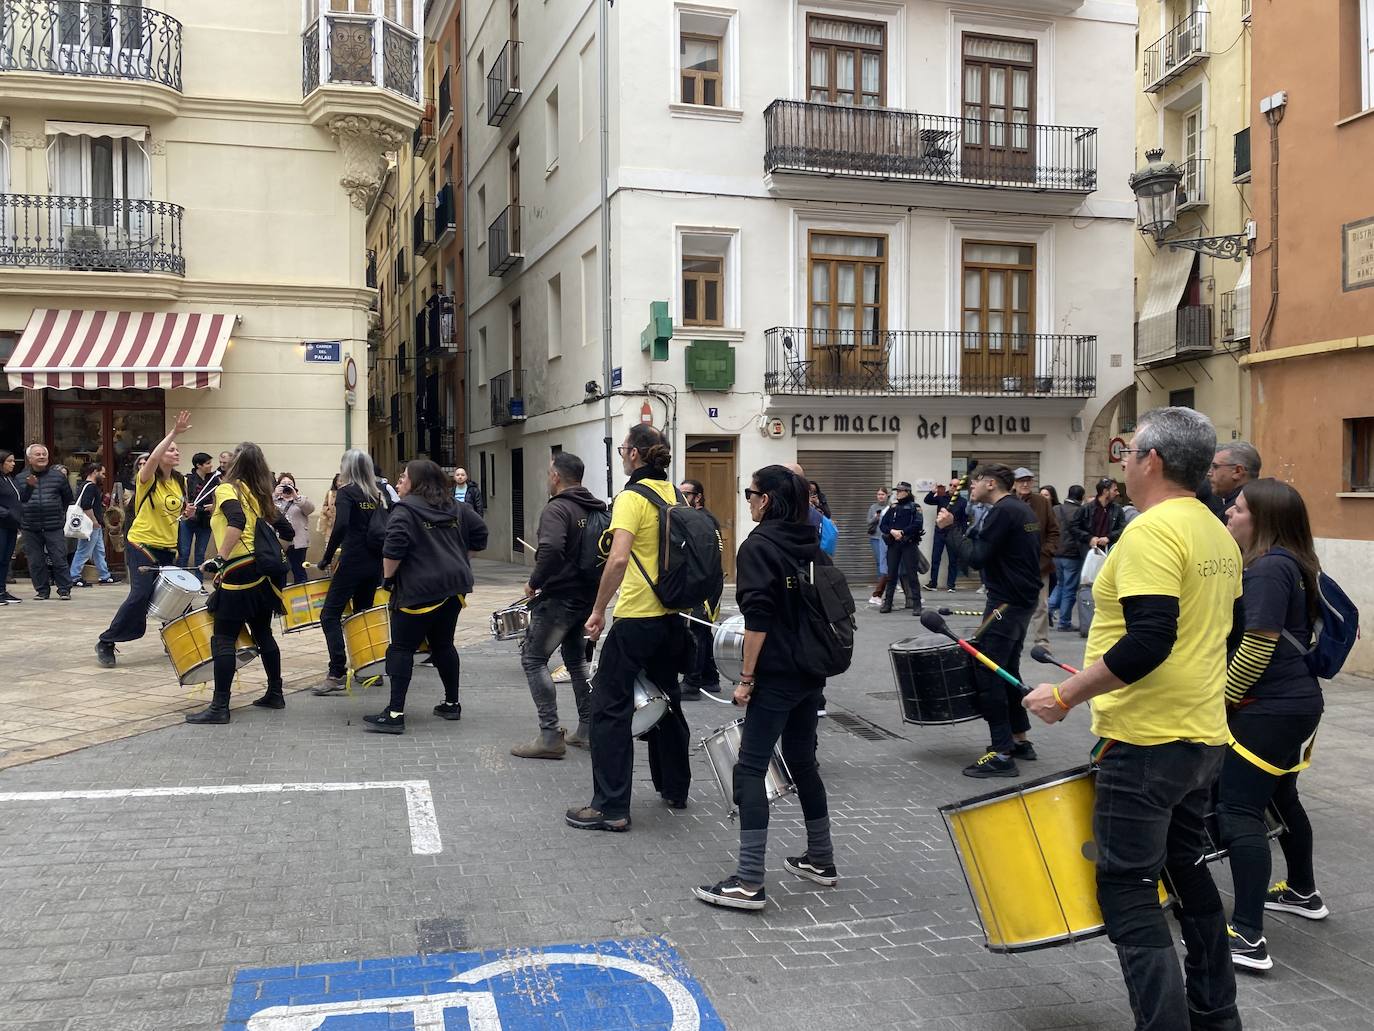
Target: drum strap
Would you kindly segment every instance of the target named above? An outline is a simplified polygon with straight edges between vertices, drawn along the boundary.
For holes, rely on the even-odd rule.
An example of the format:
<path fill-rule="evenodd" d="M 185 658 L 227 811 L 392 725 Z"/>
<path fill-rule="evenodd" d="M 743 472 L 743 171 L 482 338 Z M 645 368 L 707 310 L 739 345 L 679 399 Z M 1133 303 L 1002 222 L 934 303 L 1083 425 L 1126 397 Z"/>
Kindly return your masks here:
<path fill-rule="evenodd" d="M 1290 769 L 1283 769 L 1266 761 L 1239 743 L 1232 735 L 1229 739 L 1229 746 L 1242 758 L 1259 769 L 1276 777 L 1280 777 L 1297 773 L 1308 768 L 1311 764 L 1311 758 L 1314 751 L 1316 732 L 1303 744 L 1302 755 L 1300 761 Z"/>
<path fill-rule="evenodd" d="M 1094 765 L 1098 763 L 1101 757 L 1109 750 L 1112 745 L 1116 743 L 1114 739 L 1100 738 L 1090 751 L 1090 762 Z"/>
<path fill-rule="evenodd" d="M 431 605 L 416 607 L 400 607 L 399 611 L 411 615 L 417 615 L 426 614 L 434 611 L 446 604 L 449 599 Z M 458 598 L 461 608 L 466 607 L 466 600 L 465 595 L 454 595 Z"/>
<path fill-rule="evenodd" d="M 1007 607 L 1006 602 L 994 608 L 992 611 L 974 633 L 969 638 L 973 640 L 978 640 L 982 634 L 992 622 L 1000 620 L 1003 612 Z"/>

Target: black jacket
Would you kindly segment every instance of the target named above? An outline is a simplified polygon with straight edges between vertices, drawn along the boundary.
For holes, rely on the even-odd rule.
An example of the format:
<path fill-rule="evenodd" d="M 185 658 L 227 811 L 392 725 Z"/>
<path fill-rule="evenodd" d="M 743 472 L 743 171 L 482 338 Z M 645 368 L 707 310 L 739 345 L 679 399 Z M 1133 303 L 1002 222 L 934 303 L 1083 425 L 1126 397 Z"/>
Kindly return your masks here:
<path fill-rule="evenodd" d="M 480 486 L 476 481 L 470 480 L 466 483 L 467 491 L 464 503 L 471 506 L 480 517 L 485 515 L 485 502 L 484 495 Z M 454 490 L 458 489 L 455 484 Z"/>
<path fill-rule="evenodd" d="M 320 564 L 328 566 L 341 548 L 340 564 L 356 568 L 372 563 L 380 570 L 380 560 L 368 546 L 368 531 L 377 508 L 377 501 L 367 496 L 357 484 L 350 483 L 337 490 L 335 497 L 335 521 Z"/>
<path fill-rule="evenodd" d="M 1095 498 L 1084 503 L 1075 515 L 1071 524 L 1071 532 L 1079 550 L 1080 557 L 1085 557 L 1091 551 L 1090 542 L 1093 536 L 1093 512 L 1099 507 Z M 1125 525 L 1124 509 L 1118 504 L 1113 502 L 1108 505 L 1108 534 L 1109 546 L 1117 544 Z"/>
<path fill-rule="evenodd" d="M 35 530 L 48 530 L 63 528 L 67 508 L 74 502 L 74 495 L 67 478 L 50 465 L 42 473 L 32 473 L 37 478 L 37 485 L 31 488 L 25 480 L 32 472 L 27 467 L 18 475 L 18 485 L 23 507 L 21 521 L 24 529 Z"/>
<path fill-rule="evenodd" d="M 993 505 L 977 528 L 966 534 L 953 526 L 946 531 L 947 544 L 959 558 L 960 564 L 984 572 L 988 598 L 993 604 L 1007 604 L 1031 609 L 1036 605 L 1042 585 L 1040 570 L 1041 540 L 1039 520 L 1031 508 L 1014 495 L 1008 494 Z"/>
<path fill-rule="evenodd" d="M 1082 502 L 1067 500 L 1054 508 L 1054 512 L 1059 524 L 1059 543 L 1054 557 L 1076 559 L 1082 557 L 1081 547 L 1072 532 L 1072 524 L 1078 512 L 1083 507 Z"/>
<path fill-rule="evenodd" d="M 879 528 L 884 540 L 889 546 L 918 543 L 923 536 L 923 513 L 909 496 L 905 502 L 900 501 L 885 512 L 879 524 Z M 900 543 L 889 536 L 892 529 L 902 530 L 903 537 Z"/>
<path fill-rule="evenodd" d="M 821 550 L 810 525 L 767 520 L 758 524 L 741 545 L 736 558 L 736 598 L 747 629 L 767 634 L 754 674 L 761 678 L 799 673 L 815 675 L 813 670 L 798 670 L 796 662 L 801 621 L 801 605 L 796 578 L 799 567 L 812 562 L 822 565 L 832 564 Z"/>
<path fill-rule="evenodd" d="M 529 579 L 530 586 L 541 593 L 541 597 L 594 601 L 599 582 L 597 575 L 587 576 L 577 569 L 575 559 L 581 545 L 581 535 L 589 512 L 605 512 L 607 505 L 580 485 L 563 491 L 551 498 L 541 513 L 537 533 L 536 563 Z"/>
<path fill-rule="evenodd" d="M 13 530 L 20 529 L 23 506 L 21 491 L 23 485 L 15 476 L 0 474 L 0 526 Z"/>
<path fill-rule="evenodd" d="M 471 592 L 474 582 L 468 556 L 470 551 L 483 551 L 487 544 L 487 526 L 471 506 L 450 501 L 440 509 L 414 495 L 407 495 L 391 508 L 387 523 L 383 557 L 401 561 L 395 577 L 392 605 L 397 608 L 429 605 Z"/>
<path fill-rule="evenodd" d="M 200 504 L 196 506 L 195 514 L 187 522 L 194 527 L 209 527 L 214 506 L 214 486 L 206 487 L 211 484 L 218 485 L 222 478 L 217 469 L 213 469 L 205 478 L 193 471 L 186 477 L 186 498 L 188 503 L 194 503 L 197 498 L 201 498 Z"/>

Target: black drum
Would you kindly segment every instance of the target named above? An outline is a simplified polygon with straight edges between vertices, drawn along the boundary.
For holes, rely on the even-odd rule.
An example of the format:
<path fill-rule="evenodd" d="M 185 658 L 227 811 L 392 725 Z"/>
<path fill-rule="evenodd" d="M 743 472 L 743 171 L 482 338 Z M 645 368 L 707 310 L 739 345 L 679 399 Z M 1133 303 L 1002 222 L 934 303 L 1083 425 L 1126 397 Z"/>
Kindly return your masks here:
<path fill-rule="evenodd" d="M 889 649 L 903 722 L 921 725 L 936 725 L 957 723 L 980 718 L 980 713 L 971 659 L 958 645 L 943 636 L 931 633 L 895 642 Z"/>

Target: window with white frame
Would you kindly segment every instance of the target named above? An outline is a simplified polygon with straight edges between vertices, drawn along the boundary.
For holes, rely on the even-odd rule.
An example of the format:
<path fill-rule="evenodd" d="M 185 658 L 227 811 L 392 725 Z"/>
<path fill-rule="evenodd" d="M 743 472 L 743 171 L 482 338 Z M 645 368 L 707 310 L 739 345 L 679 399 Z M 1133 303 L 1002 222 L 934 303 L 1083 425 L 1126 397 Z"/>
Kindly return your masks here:
<path fill-rule="evenodd" d="M 0 193 L 10 193 L 10 128 L 8 118 L 0 117 Z"/>
<path fill-rule="evenodd" d="M 711 328 L 739 327 L 737 233 L 733 230 L 679 230 L 677 254 L 679 270 L 676 322 L 683 326 Z"/>
<path fill-rule="evenodd" d="M 687 5 L 675 7 L 676 23 L 675 47 L 677 83 L 674 100 L 679 104 L 702 107 L 735 109 L 738 105 L 738 78 L 735 62 L 736 47 L 735 34 L 736 17 L 734 12 Z"/>
<path fill-rule="evenodd" d="M 1204 170 L 1205 165 L 1203 148 L 1204 142 L 1204 134 L 1202 108 L 1198 107 L 1186 112 L 1183 116 L 1181 149 L 1184 176 L 1182 184 L 1185 204 L 1202 204 L 1205 199 L 1203 191 L 1205 183 Z"/>
<path fill-rule="evenodd" d="M 117 227 L 135 233 L 142 230 L 147 218 L 146 205 L 130 203 L 149 199 L 149 158 L 146 145 L 146 131 L 140 127 L 110 126 L 111 135 L 84 135 L 61 131 L 50 134 L 48 150 L 49 192 L 53 195 L 77 200 L 61 207 L 63 224 Z M 99 132 L 99 126 L 91 126 L 93 132 Z"/>
<path fill-rule="evenodd" d="M 547 357 L 551 360 L 562 356 L 562 324 L 563 316 L 561 275 L 554 275 L 547 282 Z"/>
<path fill-rule="evenodd" d="M 558 164 L 560 144 L 559 92 L 556 86 L 551 91 L 546 99 L 545 108 L 545 157 L 546 175 L 555 170 Z"/>

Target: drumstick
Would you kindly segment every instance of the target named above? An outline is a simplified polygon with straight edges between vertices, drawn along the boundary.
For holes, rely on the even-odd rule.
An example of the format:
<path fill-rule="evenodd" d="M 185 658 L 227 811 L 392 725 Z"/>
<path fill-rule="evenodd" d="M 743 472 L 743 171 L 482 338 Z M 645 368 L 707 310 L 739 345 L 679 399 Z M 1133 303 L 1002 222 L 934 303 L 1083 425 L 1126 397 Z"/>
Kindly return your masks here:
<path fill-rule="evenodd" d="M 688 615 L 687 613 L 679 613 L 680 616 L 688 621 L 715 628 L 718 625 L 709 621 Z"/>
<path fill-rule="evenodd" d="M 173 569 L 197 572 L 201 571 L 201 567 L 197 566 L 177 566 L 173 565 L 159 566 L 142 565 L 137 567 L 139 572 L 156 572 L 165 569 Z"/>
<path fill-rule="evenodd" d="M 973 610 L 953 609 L 946 607 L 942 607 L 937 610 L 942 615 L 949 616 L 947 615 L 970 616 L 980 617 L 984 614 L 979 610 Z"/>
<path fill-rule="evenodd" d="M 1080 672 L 1079 670 L 1058 660 L 1052 655 L 1048 649 L 1042 646 L 1034 646 L 1031 652 L 1031 657 L 1037 661 L 1055 666 L 1071 674 L 1076 674 Z"/>
<path fill-rule="evenodd" d="M 524 541 L 524 540 L 516 536 L 515 540 L 520 544 L 527 550 L 532 551 L 537 551 L 537 548 Z"/>
<path fill-rule="evenodd" d="M 1029 692 L 1029 688 L 1019 680 L 1006 671 L 967 641 L 956 636 L 948 627 L 942 615 L 932 610 L 923 610 L 919 620 L 925 628 L 948 637 L 956 642 L 963 650 L 990 670 L 1020 690 L 1023 695 Z"/>

